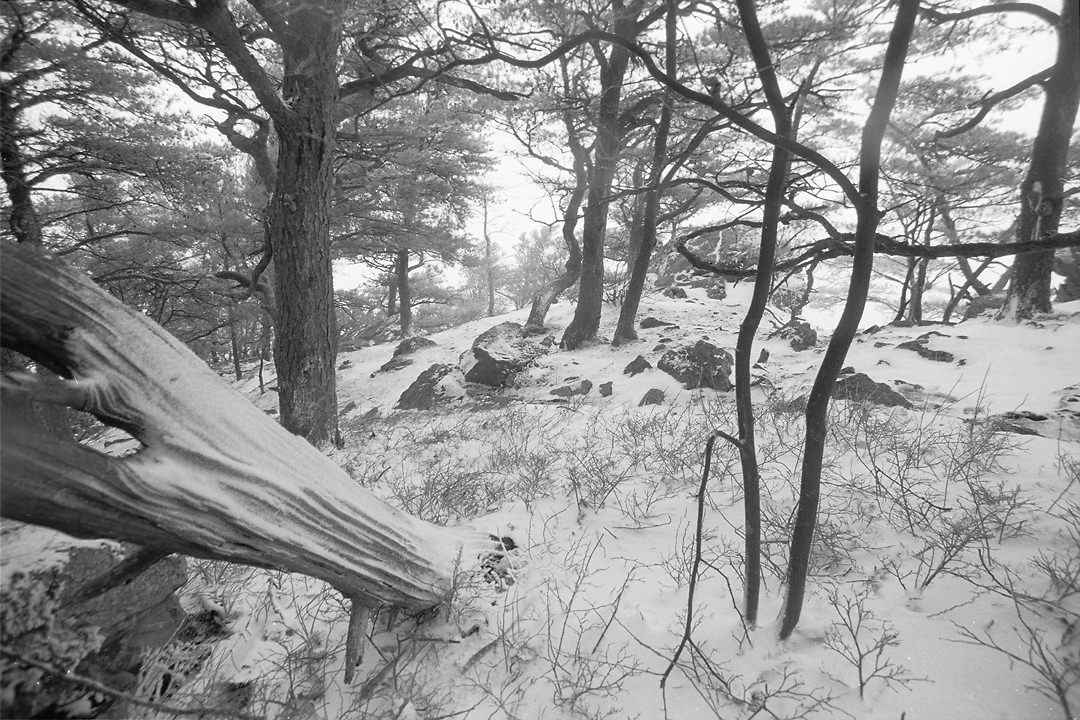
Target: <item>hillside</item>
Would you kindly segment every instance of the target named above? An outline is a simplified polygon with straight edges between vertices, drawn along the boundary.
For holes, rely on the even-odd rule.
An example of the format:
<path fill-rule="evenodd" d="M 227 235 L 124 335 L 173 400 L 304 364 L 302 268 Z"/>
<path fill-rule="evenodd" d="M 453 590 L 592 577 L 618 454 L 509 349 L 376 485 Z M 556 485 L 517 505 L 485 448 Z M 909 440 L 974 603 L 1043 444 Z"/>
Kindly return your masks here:
<path fill-rule="evenodd" d="M 275 718 L 803 718 L 1063 718 L 1065 704 L 1080 709 L 1080 374 L 1080 303 L 1060 305 L 1054 317 L 1016 327 L 978 318 L 951 326 L 869 328 L 859 335 L 846 364 L 903 395 L 912 408 L 836 401 L 808 604 L 793 640 L 778 645 L 772 620 L 778 614 L 802 435 L 800 401 L 812 381 L 825 340 L 802 352 L 764 330 L 756 345 L 769 353 L 755 368 L 763 483 L 765 587 L 761 627 L 746 629 L 740 618 L 742 523 L 737 454 L 720 441 L 707 490 L 691 641 L 669 669 L 685 626 L 704 440 L 714 428 L 736 433 L 731 393 L 689 389 L 656 367 L 663 352 L 704 339 L 731 352 L 750 288 L 743 283 L 719 301 L 693 289 L 685 299 L 648 295 L 638 316 L 667 323 L 640 331 L 641 341 L 617 349 L 602 343 L 569 354 L 551 346 L 504 389 L 469 387 L 453 371 L 440 381 L 440 399 L 431 411 L 394 410 L 403 392 L 432 364 L 456 365 L 480 333 L 503 322 L 524 322 L 526 311 L 480 320 L 435 335 L 399 369 L 380 370 L 395 350 L 386 343 L 338 355 L 344 446 L 334 457 L 356 480 L 409 512 L 437 522 L 464 522 L 512 538 L 517 547 L 486 577 L 463 571 L 457 592 L 433 618 L 379 617 L 354 685 L 345 687 L 342 669 L 347 613 L 341 597 L 309 578 L 193 560 L 182 599 L 189 612 L 212 614 L 225 631 L 199 651 L 177 644 L 144 666 L 144 697 L 174 706 L 193 703 Z M 261 408 L 274 413 L 275 396 L 250 376 L 241 387 Z M 548 318 L 556 341 L 573 308 L 560 302 Z M 640 354 L 653 366 L 632 376 L 623 369 Z M 583 379 L 592 385 L 583 395 L 553 396 L 556 388 L 579 388 Z M 18 545 L 5 534 L 5 577 Z M 653 388 L 664 392 L 660 404 L 639 405 Z M 600 335 L 610 337 L 615 318 L 609 307 Z M 161 672 L 174 678 L 161 695 Z M 139 717 L 168 717 L 143 707 Z"/>

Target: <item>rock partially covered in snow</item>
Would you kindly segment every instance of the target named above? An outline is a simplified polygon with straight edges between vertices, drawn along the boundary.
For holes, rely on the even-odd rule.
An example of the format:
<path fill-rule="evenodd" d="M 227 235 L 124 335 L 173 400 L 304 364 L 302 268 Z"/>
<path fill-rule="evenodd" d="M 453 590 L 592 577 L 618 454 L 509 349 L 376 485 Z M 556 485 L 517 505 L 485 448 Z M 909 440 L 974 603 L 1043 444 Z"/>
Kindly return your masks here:
<path fill-rule="evenodd" d="M 5 559 L 5 582 L 0 598 L 4 611 L 0 616 L 6 648 L 20 656 L 69 669 L 80 675 L 92 677 L 122 692 L 133 690 L 144 656 L 166 645 L 183 622 L 184 613 L 174 592 L 187 581 L 185 562 L 180 556 L 161 557 L 139 552 L 137 548 L 109 543 L 96 547 L 73 545 L 58 564 L 22 571 L 7 567 L 10 558 Z M 4 690 L 0 703 L 0 716 L 11 717 L 93 716 L 93 692 L 4 660 L 3 664 Z M 19 526 L 4 526 L 6 553 L 19 544 Z"/>
<path fill-rule="evenodd" d="M 730 353 L 705 340 L 699 340 L 692 346 L 666 351 L 656 366 L 684 384 L 685 389 L 706 387 L 721 391 L 731 390 L 733 386 L 729 379 L 734 362 Z"/>
<path fill-rule="evenodd" d="M 586 379 L 584 379 L 576 383 L 570 384 L 556 388 L 550 391 L 550 394 L 559 397 L 569 397 L 588 394 L 591 390 L 593 386 L 592 382 Z"/>
<path fill-rule="evenodd" d="M 538 357 L 547 352 L 550 346 L 534 339 L 522 337 L 522 326 L 516 323 L 505 322 L 488 329 L 476 338 L 471 349 L 462 355 L 459 361 L 459 366 L 467 382 L 499 387 L 507 385 L 514 374 L 526 368 Z"/>
<path fill-rule="evenodd" d="M 859 402 L 866 402 L 889 407 L 895 407 L 912 408 L 911 403 L 902 395 L 884 383 L 879 383 L 862 373 L 854 373 L 842 377 L 836 381 L 832 396 L 837 399 L 844 399 Z"/>
<path fill-rule="evenodd" d="M 678 327 L 674 324 L 669 322 L 663 321 L 651 316 L 648 316 L 640 321 L 639 326 L 643 329 L 649 329 L 659 327 Z"/>
<path fill-rule="evenodd" d="M 639 406 L 656 405 L 663 403 L 665 399 L 665 394 L 661 389 L 653 388 L 646 392 L 639 403 Z"/>
<path fill-rule="evenodd" d="M 400 410 L 429 410 L 441 399 L 447 396 L 443 381 L 455 370 L 454 366 L 447 364 L 434 364 L 419 375 L 415 381 L 402 393 L 396 406 Z"/>
<path fill-rule="evenodd" d="M 931 336 L 941 334 L 932 332 L 920 336 L 916 339 L 900 343 L 897 347 L 901 349 L 906 349 L 914 351 L 920 356 L 928 360 L 939 362 L 952 363 L 955 359 L 951 353 L 941 350 L 934 350 L 928 347 L 928 343 Z"/>
<path fill-rule="evenodd" d="M 638 355 L 634 360 L 627 364 L 622 373 L 633 376 L 653 367 L 642 355 Z"/>
<path fill-rule="evenodd" d="M 411 364 L 412 360 L 409 356 L 415 354 L 418 350 L 436 345 L 434 341 L 421 337 L 413 337 L 401 341 L 395 349 L 392 358 L 386 363 L 379 368 L 378 372 L 386 372 L 400 369 Z"/>
<path fill-rule="evenodd" d="M 780 331 L 780 337 L 788 340 L 791 348 L 797 352 L 803 351 L 813 347 L 817 344 L 818 337 L 816 331 L 808 322 L 802 321 L 797 321 Z"/>

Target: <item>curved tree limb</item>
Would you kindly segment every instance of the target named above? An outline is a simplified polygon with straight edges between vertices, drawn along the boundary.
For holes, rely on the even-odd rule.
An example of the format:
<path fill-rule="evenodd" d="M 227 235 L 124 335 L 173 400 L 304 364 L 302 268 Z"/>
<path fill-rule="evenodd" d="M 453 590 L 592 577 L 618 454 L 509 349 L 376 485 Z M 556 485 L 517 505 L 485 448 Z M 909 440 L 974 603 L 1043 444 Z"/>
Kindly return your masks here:
<path fill-rule="evenodd" d="M 993 94 L 989 94 L 970 106 L 979 108 L 975 115 L 958 126 L 949 129 L 936 132 L 935 139 L 945 139 L 954 137 L 964 133 L 976 127 L 996 105 L 1017 95 L 1035 85 L 1041 85 L 1048 81 L 1053 71 L 1052 66 L 1039 71 L 1003 90 Z"/>
<path fill-rule="evenodd" d="M 1027 2 L 1000 2 L 991 5 L 987 5 L 952 13 L 941 12 L 935 8 L 928 7 L 921 9 L 921 15 L 934 25 L 946 22 L 963 20 L 982 15 L 1012 12 L 1025 13 L 1037 17 L 1052 26 L 1056 26 L 1060 19 L 1058 14 L 1042 6 Z"/>
<path fill-rule="evenodd" d="M 876 235 L 875 254 L 924 259 L 939 259 L 952 257 L 975 258 L 994 258 L 1063 248 L 1080 247 L 1080 230 L 1046 236 L 1043 240 L 1008 243 L 981 242 L 942 246 L 928 246 L 910 243 L 880 234 Z M 776 263 L 775 271 L 795 270 L 825 260 L 854 255 L 854 233 L 840 233 L 836 239 L 824 239 L 811 244 L 800 254 Z M 753 277 L 757 271 L 755 267 L 716 264 L 700 257 L 687 248 L 684 239 L 675 244 L 675 249 L 695 268 L 735 279 Z"/>

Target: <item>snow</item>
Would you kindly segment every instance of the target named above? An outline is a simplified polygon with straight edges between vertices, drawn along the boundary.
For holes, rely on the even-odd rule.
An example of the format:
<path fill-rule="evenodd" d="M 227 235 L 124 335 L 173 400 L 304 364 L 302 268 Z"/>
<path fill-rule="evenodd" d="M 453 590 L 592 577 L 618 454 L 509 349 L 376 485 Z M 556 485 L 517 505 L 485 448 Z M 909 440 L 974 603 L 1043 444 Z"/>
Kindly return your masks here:
<path fill-rule="evenodd" d="M 1077 663 L 1078 644 L 1062 623 L 1078 621 L 1080 595 L 1064 597 L 1057 612 L 1026 610 L 991 588 L 979 558 L 992 555 L 995 571 L 1035 597 L 1053 590 L 1033 563 L 1043 553 L 1078 556 L 1065 508 L 1080 501 L 1080 483 L 1069 479 L 1066 459 L 1080 457 L 1080 439 L 972 432 L 972 421 L 1017 409 L 1057 417 L 1080 386 L 1080 303 L 1061 305 L 1053 316 L 1020 325 L 980 317 L 951 326 L 885 327 L 858 335 L 846 364 L 909 395 L 916 410 L 880 411 L 881 434 L 918 427 L 933 447 L 899 458 L 874 457 L 882 468 L 927 493 L 937 492 L 946 474 L 942 447 L 973 448 L 987 461 L 994 452 L 970 438 L 1001 441 L 1003 452 L 978 479 L 954 469 L 944 501 L 951 508 L 941 523 L 912 531 L 889 519 L 901 500 L 873 496 L 866 443 L 892 448 L 889 437 L 863 437 L 853 419 L 830 444 L 815 567 L 799 629 L 785 644 L 775 638 L 787 539 L 781 529 L 794 508 L 801 420 L 780 401 L 807 392 L 828 336 L 815 349 L 795 353 L 767 320 L 754 347 L 770 354 L 755 370 L 766 525 L 766 569 L 759 627 L 745 629 L 741 620 L 742 509 L 737 458 L 731 446 L 718 441 L 706 502 L 702 569 L 694 607 L 693 648 L 686 648 L 661 691 L 660 682 L 683 632 L 704 439 L 713 428 L 736 433 L 731 393 L 685 389 L 655 367 L 662 350 L 704 338 L 732 352 L 750 287 L 743 282 L 718 302 L 693 289 L 685 300 L 648 295 L 639 312 L 676 325 L 639 331 L 640 341 L 615 349 L 603 341 L 571 353 L 554 348 L 500 396 L 502 405 L 465 395 L 459 381 L 447 378 L 449 404 L 434 413 L 393 411 L 398 396 L 432 363 L 456 364 L 478 334 L 502 321 L 524 322 L 527 310 L 481 319 L 429 337 L 437 344 L 417 351 L 405 369 L 376 372 L 393 355 L 394 343 L 370 347 L 339 355 L 339 403 L 354 406 L 342 419 L 347 446 L 332 455 L 360 483 L 391 503 L 443 522 L 461 522 L 517 542 L 507 561 L 511 577 L 485 581 L 472 558 L 461 558 L 461 583 L 445 607 L 421 621 L 380 614 L 352 687 L 342 681 L 347 604 L 320 581 L 266 570 L 239 569 L 236 582 L 227 582 L 228 566 L 200 564 L 187 591 L 192 608 L 222 608 L 231 632 L 214 646 L 211 658 L 170 703 L 211 698 L 217 686 L 256 687 L 246 711 L 273 717 L 557 718 L 628 717 L 677 719 L 775 717 L 1042 720 L 1064 716 L 1057 702 L 1031 689 L 1039 680 L 1032 668 L 993 650 L 963 642 L 962 627 L 1026 658 L 1018 612 L 1057 655 Z M 969 544 L 939 576 L 920 586 L 940 558 L 931 533 L 979 508 L 963 495 L 971 487 L 1019 496 L 997 535 Z M 870 680 L 861 699 L 855 668 L 831 648 L 842 629 L 831 597 L 864 599 L 862 643 L 895 632 L 881 656 L 903 681 Z M 927 348 L 953 353 L 953 362 L 936 362 L 896 346 L 928 333 Z M 553 398 L 550 389 L 584 378 L 595 386 L 586 397 Z M 556 339 L 571 317 L 570 303 L 558 303 L 548 317 Z M 258 394 L 258 381 L 247 378 L 238 387 L 268 411 L 275 393 Z M 621 370 L 640 353 L 655 366 L 632 378 Z M 607 305 L 600 335 L 610 340 L 618 312 Z M 661 406 L 638 407 L 650 387 L 665 391 Z M 835 307 L 808 314 L 822 334 Z M 839 402 L 833 418 L 862 418 Z M 610 380 L 613 394 L 601 399 L 595 388 Z M 1075 673 L 1069 699 L 1080 708 Z"/>

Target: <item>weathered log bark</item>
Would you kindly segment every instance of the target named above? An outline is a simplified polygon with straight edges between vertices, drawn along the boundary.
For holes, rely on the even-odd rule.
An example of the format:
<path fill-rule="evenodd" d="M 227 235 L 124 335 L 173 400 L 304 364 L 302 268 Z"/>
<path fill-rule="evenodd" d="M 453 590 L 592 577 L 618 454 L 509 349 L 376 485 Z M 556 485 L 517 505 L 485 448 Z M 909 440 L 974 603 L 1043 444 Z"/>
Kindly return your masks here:
<path fill-rule="evenodd" d="M 166 551 L 294 571 L 323 579 L 346 595 L 367 605 L 388 604 L 416 611 L 437 605 L 449 592 L 459 559 L 468 560 L 493 549 L 493 540 L 476 530 L 432 526 L 393 509 L 359 486 L 327 457 L 299 437 L 288 432 L 225 383 L 180 342 L 145 317 L 115 300 L 79 273 L 29 247 L 6 242 L 0 267 L 1 343 L 49 367 L 67 380 L 49 380 L 38 375 L 5 374 L 0 389 L 4 415 L 0 453 L 3 516 L 54 528 L 76 536 L 117 538 Z M 144 445 L 138 452 L 123 458 L 109 456 L 73 441 L 46 437 L 38 428 L 11 413 L 26 396 L 89 412 L 111 425 L 126 430 Z"/>

